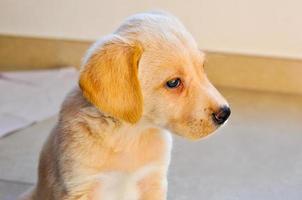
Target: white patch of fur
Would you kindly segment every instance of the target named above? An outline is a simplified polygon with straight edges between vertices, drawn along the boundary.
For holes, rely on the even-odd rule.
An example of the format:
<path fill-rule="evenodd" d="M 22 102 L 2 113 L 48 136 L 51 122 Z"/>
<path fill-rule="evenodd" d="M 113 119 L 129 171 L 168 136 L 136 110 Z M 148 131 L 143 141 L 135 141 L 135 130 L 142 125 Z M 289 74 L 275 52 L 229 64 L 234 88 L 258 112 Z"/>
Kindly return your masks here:
<path fill-rule="evenodd" d="M 162 131 L 161 129 L 161 134 L 162 136 L 165 140 L 167 147 L 166 152 L 167 156 L 166 158 L 166 162 L 167 170 L 170 163 L 171 157 L 172 146 L 173 144 L 172 136 L 171 132 L 165 129 L 163 129 Z"/>
<path fill-rule="evenodd" d="M 97 195 L 100 200 L 102 199 L 109 200 L 138 200 L 140 196 L 139 192 L 138 183 L 141 180 L 145 177 L 152 172 L 156 170 L 160 170 L 160 167 L 153 165 L 149 165 L 144 167 L 143 167 L 138 170 L 135 172 L 130 173 L 122 172 L 110 172 L 99 175 L 99 179 L 101 182 L 101 188 L 98 195 Z"/>

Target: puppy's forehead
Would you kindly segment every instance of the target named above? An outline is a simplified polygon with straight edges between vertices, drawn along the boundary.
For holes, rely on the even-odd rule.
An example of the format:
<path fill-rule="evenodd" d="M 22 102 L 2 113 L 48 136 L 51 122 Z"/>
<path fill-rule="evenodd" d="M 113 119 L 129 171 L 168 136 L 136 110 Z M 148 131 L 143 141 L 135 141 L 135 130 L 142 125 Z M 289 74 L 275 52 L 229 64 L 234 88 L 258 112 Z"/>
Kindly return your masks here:
<path fill-rule="evenodd" d="M 181 77 L 187 77 L 192 76 L 201 77 L 203 61 L 204 59 L 202 54 L 197 50 L 192 51 L 191 49 L 185 49 L 182 47 L 177 47 L 173 49 L 167 48 L 146 50 L 142 57 L 142 65 L 140 70 L 147 73 L 150 78 L 156 80 L 160 79 L 163 81 L 170 78 Z"/>
<path fill-rule="evenodd" d="M 184 73 L 189 70 L 191 72 L 202 67 L 204 60 L 203 52 L 201 53 L 194 39 L 179 20 L 175 17 L 167 13 L 150 12 L 152 13 L 137 14 L 127 19 L 119 28 L 116 33 L 129 39 L 139 41 L 144 50 L 143 57 L 147 58 L 148 64 L 154 66 L 155 70 L 162 74 L 166 71 L 168 73 Z"/>
<path fill-rule="evenodd" d="M 205 57 L 204 53 L 202 52 L 198 49 L 181 45 L 172 45 L 172 49 L 169 44 L 167 44 L 167 48 L 163 48 L 154 50 L 150 50 L 154 52 L 150 54 L 156 57 L 155 62 L 159 65 L 164 65 L 168 68 L 185 68 L 184 71 L 186 68 L 193 67 L 191 68 L 199 67 L 197 68 L 202 67 L 203 63 L 204 63 Z"/>
<path fill-rule="evenodd" d="M 147 47 L 154 45 L 160 46 L 163 42 L 164 43 L 168 41 L 171 43 L 180 43 L 184 45 L 191 45 L 196 47 L 196 43 L 192 36 L 186 29 L 182 23 L 175 17 L 167 13 L 155 12 L 148 13 L 143 13 L 134 15 L 124 21 L 124 23 L 117 29 L 115 33 L 130 39 L 137 40 L 142 43 L 142 46 Z"/>

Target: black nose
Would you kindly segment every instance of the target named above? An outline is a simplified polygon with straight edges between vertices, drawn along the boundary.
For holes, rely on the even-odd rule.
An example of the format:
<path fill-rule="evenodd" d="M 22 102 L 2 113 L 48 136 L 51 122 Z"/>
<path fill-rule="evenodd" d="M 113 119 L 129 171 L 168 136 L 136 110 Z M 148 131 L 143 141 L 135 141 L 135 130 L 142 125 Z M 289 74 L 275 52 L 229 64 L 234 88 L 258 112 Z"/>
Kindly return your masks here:
<path fill-rule="evenodd" d="M 218 112 L 214 112 L 212 115 L 213 120 L 216 124 L 220 125 L 224 123 L 228 118 L 230 116 L 231 112 L 230 108 L 228 106 L 224 106 L 220 108 Z"/>

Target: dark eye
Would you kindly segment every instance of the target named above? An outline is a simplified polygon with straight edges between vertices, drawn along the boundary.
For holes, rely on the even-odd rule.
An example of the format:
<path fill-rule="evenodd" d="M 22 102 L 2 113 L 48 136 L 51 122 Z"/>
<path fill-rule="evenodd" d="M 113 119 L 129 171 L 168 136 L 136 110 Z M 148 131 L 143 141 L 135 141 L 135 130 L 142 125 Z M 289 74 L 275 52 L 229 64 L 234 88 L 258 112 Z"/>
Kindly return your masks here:
<path fill-rule="evenodd" d="M 175 88 L 179 87 L 181 83 L 181 79 L 179 78 L 174 78 L 176 79 L 172 79 L 166 82 L 166 86 L 169 88 Z"/>

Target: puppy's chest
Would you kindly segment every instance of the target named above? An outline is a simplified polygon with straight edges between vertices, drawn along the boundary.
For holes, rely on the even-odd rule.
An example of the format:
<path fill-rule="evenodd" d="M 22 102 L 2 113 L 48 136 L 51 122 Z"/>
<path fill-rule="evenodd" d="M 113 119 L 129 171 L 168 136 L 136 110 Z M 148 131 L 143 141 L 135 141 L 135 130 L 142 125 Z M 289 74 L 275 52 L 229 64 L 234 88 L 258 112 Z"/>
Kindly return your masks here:
<path fill-rule="evenodd" d="M 138 200 L 141 195 L 140 181 L 142 181 L 153 173 L 162 170 L 160 166 L 151 164 L 140 168 L 135 171 L 129 172 L 116 171 L 101 173 L 98 177 L 98 186 L 94 190 L 94 200 Z"/>
<path fill-rule="evenodd" d="M 171 141 L 168 134 L 167 138 L 160 135 L 141 139 L 139 143 L 126 144 L 118 143 L 118 145 L 112 145 L 112 150 L 106 155 L 104 155 L 106 161 L 99 173 L 98 178 L 98 186 L 95 191 L 96 200 L 139 200 L 142 190 L 139 183 L 147 181 L 156 174 L 165 174 L 170 160 Z"/>
<path fill-rule="evenodd" d="M 106 170 L 117 169 L 123 171 L 136 171 L 152 163 L 159 163 L 163 164 L 169 159 L 170 151 L 171 141 L 162 135 L 160 134 L 153 134 L 152 132 L 148 134 L 145 134 L 138 139 L 134 140 L 127 140 L 123 139 L 119 140 L 113 140 L 114 142 L 109 141 L 107 144 L 103 144 L 106 146 L 106 151 L 104 151 L 100 157 L 104 159 L 105 163 L 103 163 L 102 168 Z"/>

